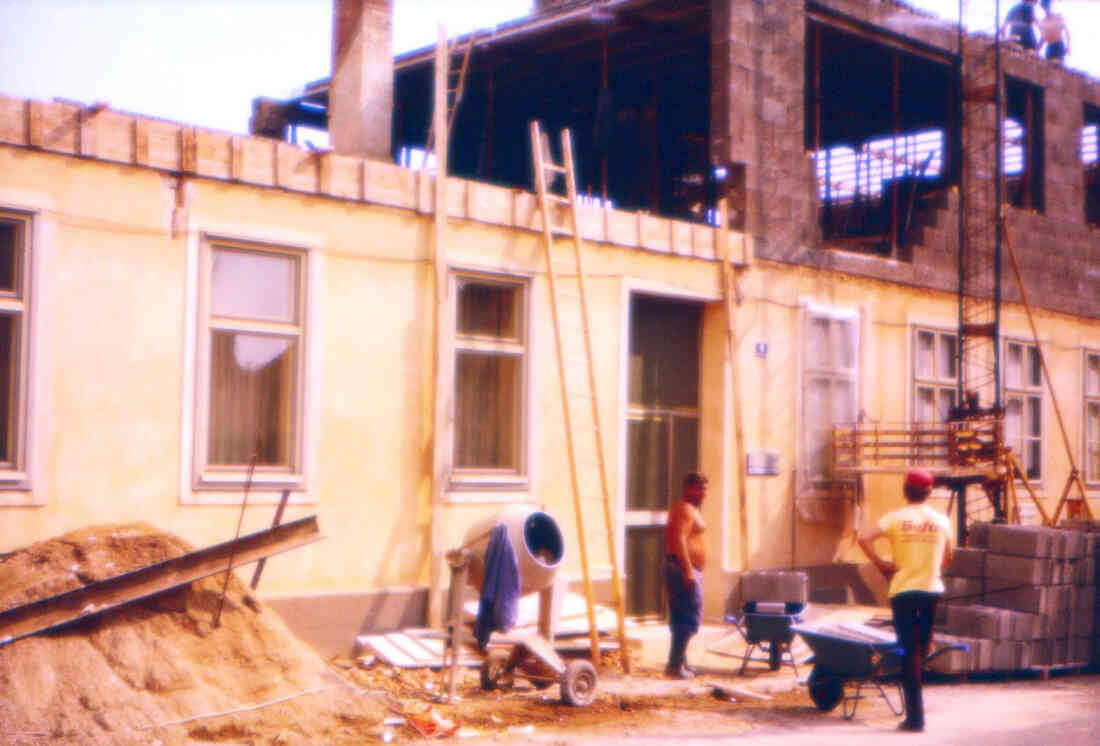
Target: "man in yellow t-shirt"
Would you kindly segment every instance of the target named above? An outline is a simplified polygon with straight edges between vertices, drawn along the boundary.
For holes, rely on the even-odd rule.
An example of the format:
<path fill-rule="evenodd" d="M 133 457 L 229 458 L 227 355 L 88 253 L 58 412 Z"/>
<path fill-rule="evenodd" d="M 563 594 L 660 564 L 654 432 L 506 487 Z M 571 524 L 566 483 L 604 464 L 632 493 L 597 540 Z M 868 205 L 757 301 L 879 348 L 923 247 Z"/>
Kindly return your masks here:
<path fill-rule="evenodd" d="M 890 581 L 889 594 L 898 641 L 903 650 L 903 687 L 907 716 L 898 728 L 905 731 L 923 731 L 924 723 L 921 672 L 931 638 L 932 625 L 937 601 L 944 591 L 942 571 L 951 560 L 951 527 L 947 516 L 924 504 L 931 491 L 934 481 L 933 474 L 915 468 L 907 473 L 903 489 L 908 505 L 883 516 L 872 531 L 864 535 L 856 527 L 858 544 L 873 563 Z M 886 536 L 892 548 L 892 561 L 883 559 L 874 548 L 873 541 Z"/>

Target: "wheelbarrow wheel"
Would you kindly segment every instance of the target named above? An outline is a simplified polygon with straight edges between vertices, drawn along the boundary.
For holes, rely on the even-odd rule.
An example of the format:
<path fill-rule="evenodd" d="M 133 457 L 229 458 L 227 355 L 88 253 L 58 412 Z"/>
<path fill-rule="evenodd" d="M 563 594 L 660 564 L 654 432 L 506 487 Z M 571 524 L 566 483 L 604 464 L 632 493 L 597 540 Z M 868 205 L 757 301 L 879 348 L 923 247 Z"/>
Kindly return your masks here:
<path fill-rule="evenodd" d="M 561 680 L 561 695 L 564 703 L 573 706 L 586 706 L 592 702 L 595 697 L 597 684 L 597 676 L 594 666 L 587 660 L 573 660 L 568 662 Z"/>
<path fill-rule="evenodd" d="M 819 710 L 831 711 L 838 705 L 843 698 L 844 693 L 842 680 L 819 665 L 814 665 L 808 680 L 808 685 L 810 697 Z"/>
<path fill-rule="evenodd" d="M 480 683 L 482 690 L 491 691 L 499 687 L 503 687 L 510 684 L 512 680 L 511 672 L 506 671 L 510 657 L 507 652 L 499 650 L 492 650 L 486 656 L 482 664 L 480 672 Z"/>

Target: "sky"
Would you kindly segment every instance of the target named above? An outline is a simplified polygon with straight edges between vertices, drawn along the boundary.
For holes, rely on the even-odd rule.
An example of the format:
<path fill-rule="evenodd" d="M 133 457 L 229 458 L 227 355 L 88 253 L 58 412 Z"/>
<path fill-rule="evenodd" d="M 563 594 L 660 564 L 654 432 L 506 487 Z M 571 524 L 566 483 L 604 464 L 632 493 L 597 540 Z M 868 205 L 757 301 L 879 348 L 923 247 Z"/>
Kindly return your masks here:
<path fill-rule="evenodd" d="M 64 99 L 86 103 L 105 102 L 112 108 L 227 131 L 247 133 L 252 98 L 259 96 L 286 98 L 310 81 L 327 77 L 330 73 L 332 0 L 0 0 L 0 94 L 41 100 Z M 528 14 L 532 0 L 394 0 L 394 50 L 399 53 L 435 42 L 437 23 L 442 21 L 451 35 L 490 26 Z M 1073 42 L 1066 64 L 1100 78 L 1100 45 L 1089 45 L 1087 31 L 1100 28 L 1100 0 L 1055 0 L 1055 5 L 1068 21 Z M 970 28 L 992 29 L 994 0 L 968 0 Z M 910 0 L 912 4 L 953 20 L 958 14 L 958 0 Z M 1002 15 L 1010 5 L 1009 0 L 1001 0 Z"/>

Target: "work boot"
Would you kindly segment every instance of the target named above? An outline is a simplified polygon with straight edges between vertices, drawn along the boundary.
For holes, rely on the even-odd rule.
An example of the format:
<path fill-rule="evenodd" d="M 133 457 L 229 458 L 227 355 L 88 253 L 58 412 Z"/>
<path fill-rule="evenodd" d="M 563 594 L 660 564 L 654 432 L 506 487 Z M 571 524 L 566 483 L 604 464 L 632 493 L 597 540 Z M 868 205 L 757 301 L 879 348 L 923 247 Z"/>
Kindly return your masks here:
<path fill-rule="evenodd" d="M 694 678 L 695 674 L 686 665 L 682 664 L 678 666 L 666 666 L 665 673 L 667 677 L 677 679 L 686 680 Z"/>
<path fill-rule="evenodd" d="M 898 726 L 898 731 L 909 732 L 924 732 L 924 726 L 922 723 L 914 722 L 907 720 L 903 720 Z"/>

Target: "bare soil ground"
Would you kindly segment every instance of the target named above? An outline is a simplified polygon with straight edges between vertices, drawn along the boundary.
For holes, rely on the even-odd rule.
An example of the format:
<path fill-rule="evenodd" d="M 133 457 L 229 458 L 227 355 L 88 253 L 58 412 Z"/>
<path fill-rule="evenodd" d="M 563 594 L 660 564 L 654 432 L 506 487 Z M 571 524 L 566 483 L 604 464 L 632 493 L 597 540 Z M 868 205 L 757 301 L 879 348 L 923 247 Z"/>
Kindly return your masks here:
<path fill-rule="evenodd" d="M 539 691 L 522 679 L 509 691 L 481 691 L 477 670 L 462 670 L 455 702 L 440 697 L 445 685 L 440 671 L 402 669 L 347 659 L 324 660 L 290 633 L 277 614 L 256 599 L 236 577 L 230 580 L 219 626 L 213 624 L 224 582 L 223 574 L 77 622 L 60 631 L 23 638 L 0 648 L 0 744 L 339 744 L 432 742 L 529 743 L 711 742 L 716 738 L 783 738 L 785 743 L 799 743 L 798 735 L 838 735 L 850 744 L 893 727 L 896 719 L 877 698 L 862 703 L 858 719 L 847 725 L 838 712 L 818 712 L 788 666 L 775 673 L 760 665 L 738 677 L 736 661 L 702 652 L 729 630 L 709 626 L 693 644 L 693 660 L 704 671 L 690 683 L 663 679 L 661 664 L 668 644 L 659 627 L 642 630 L 643 644 L 632 650 L 633 675 L 623 676 L 617 654 L 602 663 L 596 701 L 581 709 L 562 704 L 557 685 Z M 29 546 L 0 558 L 0 611 L 189 552 L 186 543 L 145 524 L 97 526 Z M 1097 677 L 1086 678 L 1083 688 L 1069 681 L 1021 682 L 1014 694 L 1029 703 L 1055 690 L 1059 696 L 1043 700 L 1032 720 L 1019 720 L 1021 727 L 1041 727 L 1048 712 L 1097 699 Z M 1011 706 L 994 683 L 986 705 L 980 689 L 958 683 L 929 687 L 930 709 L 944 709 L 943 722 L 966 723 L 970 712 Z M 715 698 L 709 680 L 766 694 L 771 700 Z"/>

